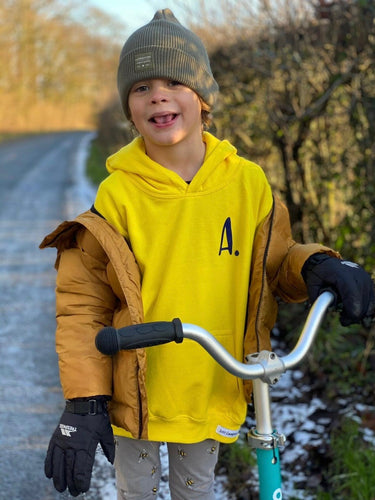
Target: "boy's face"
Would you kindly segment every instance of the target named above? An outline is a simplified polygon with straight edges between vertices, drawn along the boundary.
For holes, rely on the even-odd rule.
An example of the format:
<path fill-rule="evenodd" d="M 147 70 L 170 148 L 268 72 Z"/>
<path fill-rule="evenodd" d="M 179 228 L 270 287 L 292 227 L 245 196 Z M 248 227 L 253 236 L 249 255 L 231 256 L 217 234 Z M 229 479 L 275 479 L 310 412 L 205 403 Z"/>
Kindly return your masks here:
<path fill-rule="evenodd" d="M 199 96 L 191 89 L 175 81 L 164 79 L 152 79 L 138 82 L 133 86 L 129 94 L 128 102 L 131 118 L 138 132 L 142 135 L 145 142 L 147 153 L 152 147 L 169 146 L 179 144 L 184 141 L 193 146 L 195 140 L 202 140 L 201 102 Z"/>

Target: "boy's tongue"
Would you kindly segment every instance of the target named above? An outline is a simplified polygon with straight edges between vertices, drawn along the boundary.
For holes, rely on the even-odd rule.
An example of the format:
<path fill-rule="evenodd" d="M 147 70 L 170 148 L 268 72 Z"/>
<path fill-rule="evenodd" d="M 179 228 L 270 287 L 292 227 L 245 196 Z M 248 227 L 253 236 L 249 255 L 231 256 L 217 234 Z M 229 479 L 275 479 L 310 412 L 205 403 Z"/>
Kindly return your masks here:
<path fill-rule="evenodd" d="M 171 114 L 166 114 L 168 115 L 158 116 L 154 117 L 154 121 L 159 124 L 165 124 L 173 120 L 175 115 Z"/>

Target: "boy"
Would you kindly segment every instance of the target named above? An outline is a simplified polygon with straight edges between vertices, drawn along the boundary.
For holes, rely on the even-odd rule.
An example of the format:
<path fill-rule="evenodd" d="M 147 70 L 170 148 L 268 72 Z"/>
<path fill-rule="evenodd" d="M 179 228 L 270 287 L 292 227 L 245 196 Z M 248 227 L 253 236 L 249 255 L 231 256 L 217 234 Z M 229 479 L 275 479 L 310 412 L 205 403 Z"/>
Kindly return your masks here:
<path fill-rule="evenodd" d="M 59 492 L 67 488 L 73 496 L 88 490 L 96 446 L 99 441 L 110 463 L 115 455 L 112 428 L 116 437 L 116 471 L 118 499 L 155 499 L 160 479 L 159 443 L 168 444 L 170 496 L 177 500 L 213 500 L 214 471 L 220 442 L 235 442 L 244 419 L 252 387 L 224 371 L 201 347 L 190 341 L 122 352 L 112 357 L 102 355 L 95 349 L 95 336 L 103 326 L 112 325 L 117 328 L 134 323 L 180 318 L 184 322 L 198 324 L 211 332 L 240 361 L 246 354 L 270 348 L 269 334 L 277 315 L 276 296 L 286 301 L 314 300 L 324 286 L 333 288 L 343 303 L 342 322 L 350 325 L 374 314 L 373 282 L 361 267 L 343 262 L 335 251 L 317 244 L 299 245 L 292 240 L 287 210 L 273 195 L 264 173 L 258 166 L 238 156 L 234 147 L 202 130 L 218 90 L 205 49 L 200 39 L 178 22 L 169 9 L 158 11 L 150 23 L 133 33 L 122 49 L 118 72 L 118 89 L 125 114 L 141 135 L 106 161 L 110 176 L 102 182 L 91 210 L 62 225 L 44 240 L 41 246 L 57 246 L 57 351 L 66 407 L 48 448 L 45 470 Z"/>

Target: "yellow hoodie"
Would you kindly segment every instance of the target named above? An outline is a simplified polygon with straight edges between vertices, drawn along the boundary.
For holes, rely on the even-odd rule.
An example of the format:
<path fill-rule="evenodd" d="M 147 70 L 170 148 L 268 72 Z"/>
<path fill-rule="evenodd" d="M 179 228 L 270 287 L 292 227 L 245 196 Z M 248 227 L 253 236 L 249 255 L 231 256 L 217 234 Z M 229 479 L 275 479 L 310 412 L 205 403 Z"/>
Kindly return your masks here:
<path fill-rule="evenodd" d="M 206 154 L 204 163 L 189 185 L 179 175 L 151 160 L 145 153 L 142 139 L 138 138 L 108 159 L 107 166 L 110 175 L 100 185 L 95 203 L 96 210 L 122 234 L 131 246 L 142 274 L 142 296 L 146 321 L 170 320 L 178 316 L 183 322 L 197 324 L 208 330 L 239 360 L 243 360 L 243 344 L 253 241 L 256 229 L 272 208 L 272 194 L 264 174 L 260 167 L 238 156 L 232 145 L 205 132 Z M 149 415 L 148 438 L 155 441 L 196 442 L 209 438 L 225 442 L 234 442 L 246 415 L 246 405 L 242 382 L 226 372 L 198 345 L 186 339 L 182 344 L 170 344 L 147 348 L 147 370 L 146 381 Z M 131 436 L 124 429 L 114 428 L 117 434 Z"/>

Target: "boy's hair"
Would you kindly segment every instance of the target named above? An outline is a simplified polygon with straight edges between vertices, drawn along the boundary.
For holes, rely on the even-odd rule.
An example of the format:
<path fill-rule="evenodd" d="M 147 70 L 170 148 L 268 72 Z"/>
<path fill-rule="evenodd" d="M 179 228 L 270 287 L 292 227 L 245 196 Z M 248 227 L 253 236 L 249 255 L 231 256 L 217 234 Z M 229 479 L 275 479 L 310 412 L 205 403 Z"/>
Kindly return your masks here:
<path fill-rule="evenodd" d="M 202 124 L 204 129 L 208 130 L 212 124 L 212 120 L 211 107 L 202 100 L 201 101 L 201 118 Z"/>
<path fill-rule="evenodd" d="M 215 101 L 218 90 L 218 85 L 213 76 L 211 69 L 207 52 L 200 38 L 191 31 L 181 25 L 170 9 L 157 10 L 154 17 L 150 22 L 133 33 L 125 43 L 121 52 L 117 77 L 118 89 L 122 106 L 126 116 L 130 118 L 128 103 L 128 95 L 133 85 L 138 81 L 159 78 L 164 78 L 177 81 L 195 91 L 206 104 L 211 108 Z"/>

